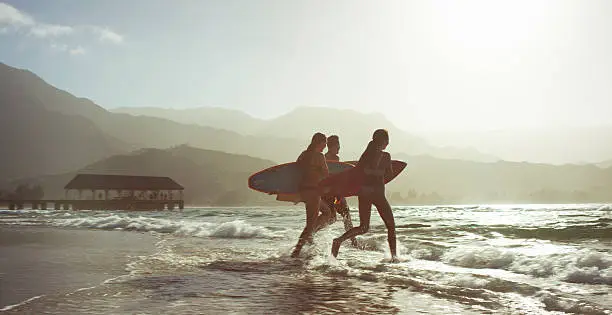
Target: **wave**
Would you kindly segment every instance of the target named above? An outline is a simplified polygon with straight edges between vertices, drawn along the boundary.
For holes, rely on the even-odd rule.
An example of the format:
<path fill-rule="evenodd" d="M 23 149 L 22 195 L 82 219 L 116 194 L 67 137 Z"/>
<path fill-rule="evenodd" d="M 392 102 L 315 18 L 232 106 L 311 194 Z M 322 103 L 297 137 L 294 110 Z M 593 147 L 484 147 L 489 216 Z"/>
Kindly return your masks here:
<path fill-rule="evenodd" d="M 599 224 L 570 226 L 562 228 L 491 228 L 483 229 L 483 232 L 496 232 L 506 236 L 530 239 L 561 240 L 592 239 L 612 239 L 612 228 L 604 221 L 600 221 Z"/>
<path fill-rule="evenodd" d="M 25 209 L 21 209 L 19 210 L 0 210 L 0 215 L 10 215 L 14 216 L 25 215 L 29 215 L 44 214 L 51 213 L 54 211 L 52 210 L 35 210 Z"/>
<path fill-rule="evenodd" d="M 53 225 L 61 227 L 68 227 L 87 228 L 107 230 L 120 230 L 146 232 L 154 232 L 184 236 L 223 238 L 272 238 L 276 236 L 278 232 L 272 232 L 264 227 L 254 226 L 242 220 L 237 220 L 221 223 L 217 223 L 163 219 L 144 217 L 131 217 L 116 215 L 111 215 L 103 217 L 94 217 L 54 220 Z"/>
<path fill-rule="evenodd" d="M 505 251 L 494 247 L 457 247 L 445 252 L 440 256 L 440 260 L 450 265 L 469 268 L 484 268 L 501 269 L 537 277 L 554 277 L 566 282 L 589 284 L 603 284 L 612 285 L 612 255 L 604 253 L 586 249 L 569 253 L 545 255 L 536 257 L 527 256 L 509 251 Z"/>
<path fill-rule="evenodd" d="M 27 304 L 31 302 L 41 298 L 45 296 L 46 295 L 38 295 L 40 296 L 35 296 L 16 304 L 6 306 L 2 308 L 0 308 L 0 312 L 8 311 L 22 306 Z"/>
<path fill-rule="evenodd" d="M 612 211 L 612 205 L 604 205 L 600 207 L 599 206 L 598 211 Z"/>
<path fill-rule="evenodd" d="M 419 236 L 436 235 L 444 235 L 449 237 L 453 236 L 461 235 L 466 233 L 479 235 L 487 238 L 502 235 L 506 237 L 526 239 L 561 240 L 602 239 L 612 239 L 612 219 L 608 218 L 600 218 L 594 220 L 578 222 L 573 222 L 573 225 L 555 227 L 551 226 L 547 227 L 528 227 L 506 226 L 501 225 L 485 226 L 473 224 L 451 226 L 443 225 L 434 225 L 428 228 L 426 225 L 418 224 L 409 224 L 396 226 L 399 232 L 408 235 L 415 235 L 416 232 Z M 372 231 L 384 230 L 384 226 L 373 226 Z M 414 228 L 414 230 L 407 232 L 407 228 Z"/>

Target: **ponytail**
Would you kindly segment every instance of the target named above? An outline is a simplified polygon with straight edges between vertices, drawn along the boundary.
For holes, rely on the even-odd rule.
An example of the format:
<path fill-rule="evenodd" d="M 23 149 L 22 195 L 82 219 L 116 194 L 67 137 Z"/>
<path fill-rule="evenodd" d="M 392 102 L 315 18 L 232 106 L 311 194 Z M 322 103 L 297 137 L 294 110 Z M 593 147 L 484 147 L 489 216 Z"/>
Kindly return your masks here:
<path fill-rule="evenodd" d="M 360 158 L 357 164 L 359 166 L 364 166 L 365 164 L 369 164 L 372 159 L 372 157 L 376 152 L 376 144 L 373 140 L 368 143 L 368 144 L 366 148 L 360 157 Z"/>

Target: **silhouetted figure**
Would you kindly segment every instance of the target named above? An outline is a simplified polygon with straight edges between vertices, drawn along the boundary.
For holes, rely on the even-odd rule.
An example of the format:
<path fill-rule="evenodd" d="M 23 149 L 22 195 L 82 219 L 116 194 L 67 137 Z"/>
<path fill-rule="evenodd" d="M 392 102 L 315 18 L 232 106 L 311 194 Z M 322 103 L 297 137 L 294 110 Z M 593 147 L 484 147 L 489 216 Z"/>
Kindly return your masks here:
<path fill-rule="evenodd" d="M 369 229 L 372 205 L 375 205 L 380 215 L 386 226 L 388 233 L 388 241 L 393 262 L 397 261 L 396 244 L 395 226 L 393 214 L 385 195 L 385 176 L 392 175 L 391 157 L 389 153 L 382 151 L 389 145 L 389 137 L 387 131 L 383 129 L 379 129 L 374 132 L 372 139 L 361 156 L 356 167 L 363 172 L 364 180 L 363 184 L 358 194 L 359 206 L 360 226 L 351 229 L 338 238 L 334 239 L 332 245 L 332 256 L 337 257 L 341 245 L 345 240 L 358 235 L 365 234 Z"/>
<path fill-rule="evenodd" d="M 298 257 L 303 245 L 307 242 L 312 242 L 312 234 L 322 226 L 326 224 L 330 221 L 331 217 L 330 209 L 321 201 L 321 196 L 319 191 L 318 184 L 321 180 L 329 175 L 327 164 L 324 155 L 321 153 L 326 146 L 326 136 L 321 133 L 315 133 L 312 138 L 310 145 L 300 155 L 296 161 L 301 171 L 302 175 L 299 185 L 299 191 L 301 196 L 301 200 L 305 203 L 306 213 L 306 225 L 291 256 Z M 322 214 L 318 215 L 320 210 Z"/>
<path fill-rule="evenodd" d="M 331 210 L 332 220 L 335 220 L 336 216 L 336 212 L 342 216 L 345 230 L 347 231 L 354 227 L 353 226 L 350 214 L 350 210 L 346 201 L 345 197 L 335 196 L 324 196 L 323 200 Z M 340 161 L 339 154 L 340 146 L 339 139 L 338 135 L 332 135 L 327 138 L 327 151 L 325 157 L 327 161 Z M 351 240 L 352 245 L 356 247 L 358 243 L 354 237 Z"/>

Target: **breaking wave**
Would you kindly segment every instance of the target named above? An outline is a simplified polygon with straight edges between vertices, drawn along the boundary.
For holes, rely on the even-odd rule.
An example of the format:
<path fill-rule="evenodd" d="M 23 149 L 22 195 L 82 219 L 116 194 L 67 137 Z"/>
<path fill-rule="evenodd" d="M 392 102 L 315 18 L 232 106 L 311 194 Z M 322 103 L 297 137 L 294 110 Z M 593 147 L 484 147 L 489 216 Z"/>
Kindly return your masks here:
<path fill-rule="evenodd" d="M 111 215 L 103 217 L 94 217 L 67 219 L 58 220 L 54 222 L 55 226 L 99 229 L 106 230 L 117 230 L 164 233 L 184 236 L 224 238 L 274 238 L 278 232 L 274 232 L 264 227 L 254 226 L 242 220 L 237 220 L 221 223 L 200 222 L 194 221 L 173 220 L 145 217 L 129 217 L 117 215 Z"/>
<path fill-rule="evenodd" d="M 469 268 L 482 268 L 503 269 L 517 273 L 539 277 L 554 277 L 566 282 L 589 284 L 603 284 L 612 285 L 612 255 L 587 249 L 568 253 L 545 255 L 534 257 L 524 255 L 491 247 L 458 247 L 447 251 L 440 257 L 441 261 L 451 265 Z"/>

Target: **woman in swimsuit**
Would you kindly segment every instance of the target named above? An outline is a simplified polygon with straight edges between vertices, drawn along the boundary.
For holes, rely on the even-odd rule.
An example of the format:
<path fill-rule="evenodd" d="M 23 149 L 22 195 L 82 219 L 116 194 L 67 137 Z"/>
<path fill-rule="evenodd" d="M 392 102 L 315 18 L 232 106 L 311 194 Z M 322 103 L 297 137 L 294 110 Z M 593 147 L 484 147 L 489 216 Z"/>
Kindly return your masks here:
<path fill-rule="evenodd" d="M 291 256 L 295 257 L 299 256 L 301 249 L 306 242 L 312 242 L 312 234 L 322 226 L 328 223 L 331 218 L 331 211 L 325 204 L 321 202 L 321 195 L 318 186 L 319 181 L 328 176 L 329 172 L 325 158 L 322 152 L 326 146 L 326 136 L 321 133 L 317 133 L 312 136 L 311 142 L 307 149 L 301 153 L 297 160 L 298 166 L 299 164 L 302 174 L 302 178 L 299 187 L 301 199 L 305 203 L 306 213 L 306 225 Z M 323 212 L 319 217 L 319 211 Z"/>
<path fill-rule="evenodd" d="M 362 186 L 358 194 L 360 225 L 351 229 L 338 238 L 334 239 L 332 245 L 332 256 L 337 257 L 342 242 L 348 239 L 368 232 L 371 214 L 371 206 L 375 205 L 387 229 L 388 235 L 388 241 L 393 262 L 397 260 L 396 245 L 395 224 L 393 214 L 385 195 L 385 176 L 392 174 L 391 161 L 390 153 L 382 151 L 389 145 L 389 139 L 388 132 L 383 129 L 379 129 L 374 132 L 372 139 L 361 156 L 356 167 L 363 171 L 364 181 Z"/>

